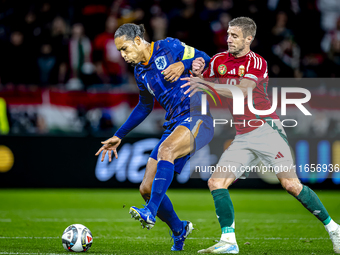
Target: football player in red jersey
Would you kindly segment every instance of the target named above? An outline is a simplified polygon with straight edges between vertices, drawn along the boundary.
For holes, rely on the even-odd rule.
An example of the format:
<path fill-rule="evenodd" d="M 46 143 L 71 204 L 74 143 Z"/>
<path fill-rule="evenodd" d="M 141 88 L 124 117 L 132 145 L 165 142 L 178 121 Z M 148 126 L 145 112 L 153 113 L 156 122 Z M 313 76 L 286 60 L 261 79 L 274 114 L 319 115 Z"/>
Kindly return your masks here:
<path fill-rule="evenodd" d="M 214 200 L 216 212 L 222 231 L 220 242 L 213 246 L 199 251 L 199 253 L 226 253 L 237 254 L 239 250 L 235 236 L 234 208 L 228 190 L 229 186 L 245 172 L 249 167 L 256 166 L 260 161 L 267 166 L 272 166 L 283 188 L 297 199 L 301 204 L 318 218 L 325 226 L 333 243 L 333 248 L 336 253 L 340 253 L 340 226 L 332 220 L 324 206 L 316 194 L 308 187 L 300 183 L 296 174 L 291 153 L 289 147 L 287 137 L 276 113 L 261 116 L 253 114 L 249 109 L 247 103 L 248 89 L 251 88 L 254 108 L 258 110 L 267 110 L 271 108 L 271 104 L 267 94 L 268 78 L 266 61 L 259 55 L 249 50 L 256 33 L 256 24 L 252 19 L 245 17 L 239 17 L 230 21 L 228 31 L 228 51 L 217 54 L 210 60 L 209 67 L 203 74 L 204 81 L 201 74 L 205 63 L 202 58 L 197 58 L 191 66 L 195 77 L 182 79 L 189 81 L 181 87 L 189 86 L 185 93 L 195 94 L 201 88 L 214 90 L 220 95 L 227 97 L 227 105 L 233 115 L 234 122 L 236 129 L 236 137 L 230 146 L 222 155 L 217 165 L 216 170 L 209 179 L 208 184 Z M 234 115 L 233 102 L 233 96 L 230 89 L 220 85 L 223 84 L 234 85 L 244 93 L 244 115 Z"/>

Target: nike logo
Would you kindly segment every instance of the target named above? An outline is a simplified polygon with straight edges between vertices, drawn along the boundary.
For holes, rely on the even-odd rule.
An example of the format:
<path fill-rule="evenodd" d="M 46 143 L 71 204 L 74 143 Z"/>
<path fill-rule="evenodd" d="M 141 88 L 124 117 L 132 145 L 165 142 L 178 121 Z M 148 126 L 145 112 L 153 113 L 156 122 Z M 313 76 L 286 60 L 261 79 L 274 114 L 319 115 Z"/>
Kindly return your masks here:
<path fill-rule="evenodd" d="M 155 178 L 155 180 L 167 180 L 164 178 Z"/>
<path fill-rule="evenodd" d="M 153 221 L 150 221 L 149 216 L 148 214 L 146 221 L 146 223 L 150 224 L 154 224 Z"/>
<path fill-rule="evenodd" d="M 145 78 L 146 74 L 145 72 L 144 76 L 142 76 L 143 80 Z"/>

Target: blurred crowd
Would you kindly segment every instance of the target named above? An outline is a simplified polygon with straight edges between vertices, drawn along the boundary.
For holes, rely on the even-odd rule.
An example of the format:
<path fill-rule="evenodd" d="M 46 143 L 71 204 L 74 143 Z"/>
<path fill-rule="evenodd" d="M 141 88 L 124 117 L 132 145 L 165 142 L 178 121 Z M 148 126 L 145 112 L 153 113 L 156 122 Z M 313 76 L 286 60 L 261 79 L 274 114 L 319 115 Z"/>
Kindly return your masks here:
<path fill-rule="evenodd" d="M 94 85 L 125 88 L 122 84 L 133 84 L 132 68 L 125 64 L 114 44 L 114 33 L 119 26 L 128 22 L 145 25 L 147 33 L 146 40 L 155 41 L 169 36 L 179 39 L 187 44 L 204 51 L 211 56 L 227 49 L 226 32 L 230 19 L 240 16 L 248 16 L 254 19 L 258 27 L 257 34 L 251 49 L 264 57 L 268 63 L 270 77 L 338 77 L 340 64 L 340 3 L 336 0 L 191 0 L 80 0 L 38 1 L 0 0 L 0 85 L 8 87 L 23 84 L 33 84 L 44 87 L 54 85 L 59 85 L 71 90 L 84 89 Z"/>

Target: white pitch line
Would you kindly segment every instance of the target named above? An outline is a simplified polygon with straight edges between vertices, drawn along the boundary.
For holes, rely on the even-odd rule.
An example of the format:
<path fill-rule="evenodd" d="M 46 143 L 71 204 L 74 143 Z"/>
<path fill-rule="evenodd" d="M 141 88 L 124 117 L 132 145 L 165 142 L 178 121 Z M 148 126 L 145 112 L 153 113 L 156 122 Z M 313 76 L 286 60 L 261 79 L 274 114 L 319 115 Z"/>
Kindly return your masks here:
<path fill-rule="evenodd" d="M 270 240 L 274 241 L 279 240 L 327 240 L 330 238 L 318 237 L 310 238 L 306 238 L 278 237 L 261 237 L 263 238 L 255 237 L 244 237 L 240 238 L 239 236 L 239 239 L 244 240 Z M 168 239 L 168 237 L 144 237 L 146 236 L 140 237 L 123 237 L 119 236 L 115 237 L 110 237 L 98 236 L 94 238 L 97 239 L 131 239 L 135 240 L 137 239 L 141 240 L 153 239 L 151 240 L 157 239 L 155 240 L 164 239 Z M 59 239 L 62 237 L 0 237 L 0 239 Z M 212 240 L 218 238 L 216 237 L 199 237 L 201 238 L 195 237 L 190 237 L 186 239 L 197 240 Z"/>
<path fill-rule="evenodd" d="M 60 253 L 25 253 L 19 252 L 21 253 L 9 252 L 0 252 L 0 254 L 8 254 L 12 255 L 17 254 L 34 255 L 43 255 L 41 254 L 50 255 L 60 255 Z M 112 255 L 112 253 L 110 254 L 100 254 L 103 255 Z"/>
<path fill-rule="evenodd" d="M 25 253 L 19 252 L 21 253 L 9 252 L 0 252 L 0 254 L 12 254 L 10 255 L 14 254 L 18 254 L 33 255 L 39 255 L 43 254 L 50 255 L 60 255 L 60 253 Z"/>
<path fill-rule="evenodd" d="M 6 237 L 0 236 L 0 239 L 58 239 L 62 237 Z"/>
<path fill-rule="evenodd" d="M 71 222 L 69 221 L 76 222 L 132 222 L 131 219 L 127 218 L 129 219 L 87 219 L 71 218 L 67 219 L 69 218 L 30 218 L 29 221 L 38 222 Z"/>
<path fill-rule="evenodd" d="M 34 222 L 87 222 L 133 222 L 130 218 L 119 219 L 97 218 L 84 218 L 86 219 L 78 218 L 29 218 L 26 220 Z M 278 221 L 276 220 L 257 220 L 243 219 L 239 219 L 238 222 L 243 223 L 266 223 L 264 224 L 271 223 L 275 223 Z M 293 224 L 296 223 L 306 223 L 313 222 L 313 220 L 298 220 L 295 219 L 291 220 L 281 221 L 281 223 Z M 0 223 L 4 222 L 11 223 L 13 219 L 0 219 Z M 205 222 L 208 220 L 206 219 L 196 219 L 195 222 Z"/>

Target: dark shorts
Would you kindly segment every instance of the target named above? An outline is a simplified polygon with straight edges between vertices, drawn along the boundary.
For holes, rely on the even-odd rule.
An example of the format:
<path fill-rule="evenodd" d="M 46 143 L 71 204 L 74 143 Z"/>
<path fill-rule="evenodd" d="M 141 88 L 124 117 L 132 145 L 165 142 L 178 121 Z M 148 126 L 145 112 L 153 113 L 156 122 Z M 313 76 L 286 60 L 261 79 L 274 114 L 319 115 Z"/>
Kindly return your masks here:
<path fill-rule="evenodd" d="M 209 143 L 212 139 L 214 134 L 213 123 L 213 117 L 206 115 L 194 115 L 189 117 L 185 118 L 181 121 L 179 121 L 172 126 L 167 129 L 163 134 L 160 141 L 155 147 L 151 153 L 150 157 L 157 160 L 158 150 L 163 141 L 170 135 L 177 126 L 184 126 L 188 128 L 192 133 L 194 137 L 195 141 L 195 146 L 192 152 L 187 155 L 177 159 L 174 161 L 175 167 L 175 171 L 180 174 L 182 170 L 189 158 L 194 155 L 196 151 L 200 149 Z"/>

